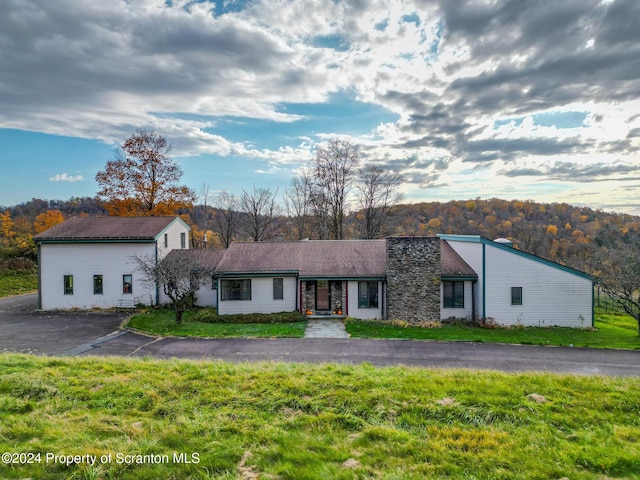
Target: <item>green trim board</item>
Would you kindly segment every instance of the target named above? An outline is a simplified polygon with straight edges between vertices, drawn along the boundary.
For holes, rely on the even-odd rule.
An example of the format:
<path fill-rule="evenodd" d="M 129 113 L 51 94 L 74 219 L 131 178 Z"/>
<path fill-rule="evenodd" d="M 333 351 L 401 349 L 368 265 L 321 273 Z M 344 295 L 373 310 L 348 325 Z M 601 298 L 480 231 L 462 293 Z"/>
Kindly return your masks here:
<path fill-rule="evenodd" d="M 152 245 L 156 241 L 152 238 L 143 239 L 137 238 L 110 238 L 88 239 L 80 239 L 71 238 L 67 239 L 54 239 L 50 240 L 42 239 L 37 239 L 36 242 L 38 244 L 76 244 L 83 243 L 81 244 L 104 243 L 151 243 Z"/>
<path fill-rule="evenodd" d="M 438 237 L 445 240 L 473 243 L 479 243 L 503 250 L 546 265 L 589 280 L 594 281 L 594 278 L 590 275 L 586 273 L 533 254 L 499 243 L 493 241 L 477 235 L 467 235 L 439 234 Z M 483 270 L 484 268 L 484 249 L 483 251 Z"/>
<path fill-rule="evenodd" d="M 305 281 L 328 280 L 353 281 L 383 281 L 387 278 L 382 276 L 378 277 L 350 277 L 330 276 L 326 276 L 322 277 L 318 276 L 310 277 L 303 277 L 299 277 L 300 281 Z"/>
<path fill-rule="evenodd" d="M 476 281 L 478 280 L 478 276 L 462 275 L 457 276 L 455 275 L 442 275 L 441 277 L 441 281 Z"/>
<path fill-rule="evenodd" d="M 298 271 L 292 270 L 287 270 L 285 271 L 256 272 L 215 272 L 215 276 L 219 278 L 223 278 L 227 279 L 236 277 L 240 278 L 263 277 L 298 277 Z"/>

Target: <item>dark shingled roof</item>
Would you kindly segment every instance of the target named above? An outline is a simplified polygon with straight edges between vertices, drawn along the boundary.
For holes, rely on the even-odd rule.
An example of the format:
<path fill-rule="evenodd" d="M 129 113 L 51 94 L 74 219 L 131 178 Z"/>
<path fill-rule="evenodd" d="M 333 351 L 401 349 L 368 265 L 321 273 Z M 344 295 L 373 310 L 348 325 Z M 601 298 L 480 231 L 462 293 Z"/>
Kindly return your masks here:
<path fill-rule="evenodd" d="M 476 272 L 467 263 L 445 240 L 441 240 L 441 276 L 456 277 L 454 276 L 466 277 L 470 276 L 477 277 Z"/>
<path fill-rule="evenodd" d="M 43 241 L 69 241 L 92 240 L 146 240 L 153 241 L 176 217 L 160 216 L 156 217 L 73 217 L 35 236 L 36 242 Z"/>
<path fill-rule="evenodd" d="M 226 249 L 210 249 L 206 250 L 200 249 L 184 249 L 180 250 L 172 250 L 166 257 L 188 258 L 191 257 L 195 258 L 198 262 L 205 270 L 213 272 L 215 270 L 226 251 Z"/>
<path fill-rule="evenodd" d="M 382 277 L 386 275 L 385 240 L 309 240 L 294 242 L 245 242 L 231 243 L 216 271 L 221 274 L 262 273 L 297 273 L 301 277 L 363 278 L 368 277 Z"/>
<path fill-rule="evenodd" d="M 224 274 L 297 273 L 300 277 L 341 278 L 380 278 L 386 276 L 386 240 L 351 240 L 333 241 L 311 240 L 295 242 L 242 242 L 232 243 L 218 264 L 217 273 Z M 455 251 L 446 241 L 441 241 L 441 271 L 443 276 L 475 277 L 476 273 Z"/>

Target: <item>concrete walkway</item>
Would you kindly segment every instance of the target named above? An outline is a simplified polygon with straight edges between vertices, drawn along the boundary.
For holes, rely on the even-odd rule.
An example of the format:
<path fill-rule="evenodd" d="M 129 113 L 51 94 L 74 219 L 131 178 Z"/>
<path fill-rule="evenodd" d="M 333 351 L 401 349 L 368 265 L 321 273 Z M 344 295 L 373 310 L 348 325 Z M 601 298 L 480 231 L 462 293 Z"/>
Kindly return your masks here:
<path fill-rule="evenodd" d="M 305 332 L 304 338 L 349 338 L 349 335 L 346 331 L 343 321 L 339 319 L 309 319 Z"/>

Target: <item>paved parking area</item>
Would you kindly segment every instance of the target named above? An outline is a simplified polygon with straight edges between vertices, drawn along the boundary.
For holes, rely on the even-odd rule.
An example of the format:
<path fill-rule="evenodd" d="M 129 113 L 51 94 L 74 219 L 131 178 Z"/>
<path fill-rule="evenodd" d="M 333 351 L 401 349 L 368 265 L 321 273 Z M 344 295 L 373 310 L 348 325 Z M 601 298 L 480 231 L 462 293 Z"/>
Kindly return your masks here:
<path fill-rule="evenodd" d="M 113 313 L 48 313 L 35 311 L 37 299 L 33 295 L 0 300 L 0 350 L 45 355 L 151 357 L 167 359 L 175 358 L 236 361 L 283 361 L 325 363 L 330 362 L 356 364 L 366 362 L 376 365 L 406 365 L 427 367 L 485 369 L 511 372 L 538 371 L 593 375 L 640 376 L 640 351 L 594 349 L 454 342 L 443 342 L 400 340 L 373 340 L 342 338 L 262 339 L 229 339 L 163 338 L 151 337 L 118 328 L 126 315 Z"/>
<path fill-rule="evenodd" d="M 93 342 L 118 330 L 126 315 L 114 313 L 58 312 L 37 312 L 37 294 L 0 299 L 0 352 L 5 351 L 43 355 L 64 355 L 69 351 L 80 346 Z"/>

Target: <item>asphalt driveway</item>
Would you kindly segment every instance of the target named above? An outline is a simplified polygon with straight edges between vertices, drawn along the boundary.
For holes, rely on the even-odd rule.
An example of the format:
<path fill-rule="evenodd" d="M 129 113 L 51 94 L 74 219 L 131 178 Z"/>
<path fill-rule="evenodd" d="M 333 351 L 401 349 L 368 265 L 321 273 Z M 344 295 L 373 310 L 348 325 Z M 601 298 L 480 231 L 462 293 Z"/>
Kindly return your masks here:
<path fill-rule="evenodd" d="M 37 300 L 34 295 L 0 300 L 0 350 L 47 355 L 85 355 L 170 358 L 213 359 L 232 361 L 259 361 L 266 360 L 321 363 L 332 362 L 357 364 L 365 361 L 377 366 L 392 365 L 407 365 L 428 367 L 486 369 L 510 372 L 543 371 L 593 375 L 640 376 L 640 352 L 634 351 L 453 342 L 440 342 L 401 340 L 330 339 L 318 338 L 288 339 L 188 339 L 150 337 L 119 329 L 125 315 L 112 313 L 56 313 L 34 312 Z"/>

